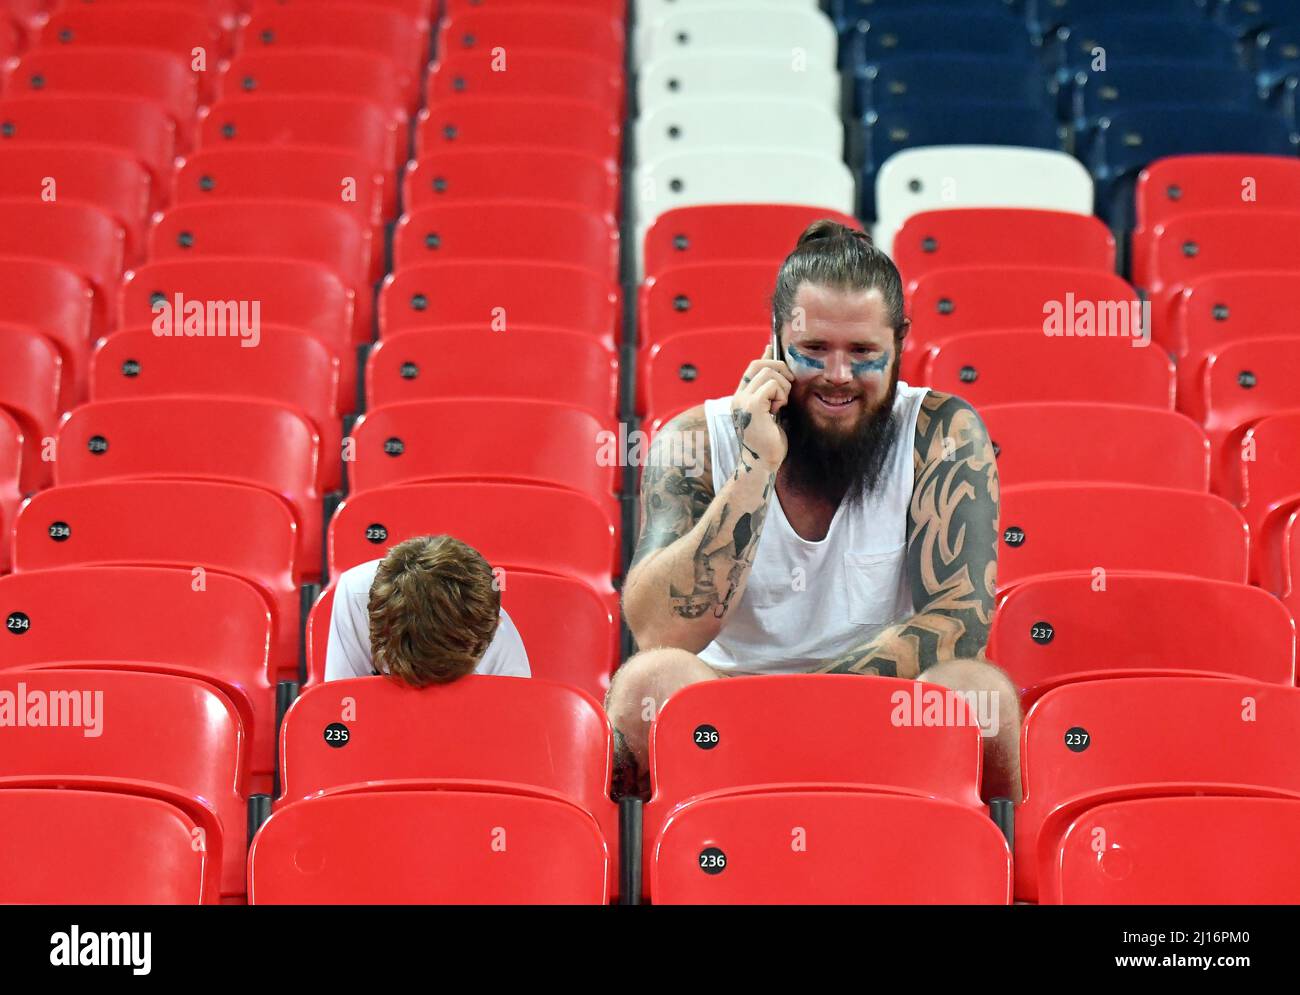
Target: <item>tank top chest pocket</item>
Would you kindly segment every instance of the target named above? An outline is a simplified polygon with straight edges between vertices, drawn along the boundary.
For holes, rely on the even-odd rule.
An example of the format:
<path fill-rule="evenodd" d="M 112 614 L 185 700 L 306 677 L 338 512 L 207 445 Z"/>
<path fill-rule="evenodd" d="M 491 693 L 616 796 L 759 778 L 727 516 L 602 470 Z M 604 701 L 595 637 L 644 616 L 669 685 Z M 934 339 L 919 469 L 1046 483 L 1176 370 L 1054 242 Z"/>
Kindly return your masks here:
<path fill-rule="evenodd" d="M 901 586 L 905 564 L 906 542 L 892 550 L 875 553 L 847 553 L 843 555 L 845 589 L 847 596 L 848 620 L 855 624 L 880 624 L 892 621 L 898 613 Z"/>

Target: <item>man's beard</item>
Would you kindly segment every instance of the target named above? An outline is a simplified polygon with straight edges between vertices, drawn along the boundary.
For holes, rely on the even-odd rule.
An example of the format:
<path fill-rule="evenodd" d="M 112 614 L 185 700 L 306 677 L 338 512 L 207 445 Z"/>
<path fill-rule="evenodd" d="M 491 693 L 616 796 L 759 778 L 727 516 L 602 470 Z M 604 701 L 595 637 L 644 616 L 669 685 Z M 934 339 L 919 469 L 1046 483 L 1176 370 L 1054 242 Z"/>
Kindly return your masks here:
<path fill-rule="evenodd" d="M 880 405 L 859 422 L 851 431 L 843 433 L 828 432 L 812 422 L 805 405 L 793 401 L 778 411 L 778 419 L 787 434 L 788 448 L 783 468 L 786 485 L 798 493 L 835 503 L 857 504 L 875 492 L 882 481 L 899 433 L 899 419 L 895 417 L 894 404 L 898 379 L 898 369 L 895 363 L 888 392 Z"/>

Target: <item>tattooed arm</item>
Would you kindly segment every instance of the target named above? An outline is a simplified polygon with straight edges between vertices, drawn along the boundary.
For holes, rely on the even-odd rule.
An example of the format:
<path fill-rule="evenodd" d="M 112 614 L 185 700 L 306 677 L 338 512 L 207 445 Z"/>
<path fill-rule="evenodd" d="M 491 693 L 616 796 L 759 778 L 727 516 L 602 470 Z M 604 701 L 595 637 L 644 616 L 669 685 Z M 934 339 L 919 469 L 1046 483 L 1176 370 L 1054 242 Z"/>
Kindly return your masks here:
<path fill-rule="evenodd" d="M 867 673 L 912 678 L 940 661 L 983 658 L 994 605 L 998 527 L 999 489 L 995 455 L 981 420 L 967 401 L 932 390 L 921 403 L 914 445 L 914 492 L 909 506 L 907 564 L 915 614 L 906 620 L 879 633 L 873 639 L 819 669 L 837 673 Z"/>
<path fill-rule="evenodd" d="M 772 408 L 783 404 L 788 393 L 788 376 L 763 367 L 763 360 L 753 363 L 733 401 L 732 418 L 740 444 L 738 466 L 728 480 L 713 481 L 707 424 L 702 407 L 691 409 L 665 425 L 653 442 L 641 486 L 642 524 L 640 538 L 624 588 L 624 609 L 628 624 L 641 647 L 676 647 L 696 653 L 714 640 L 724 625 L 729 608 L 741 597 L 747 582 L 775 484 L 776 472 L 785 456 L 785 439 L 774 418 Z"/>

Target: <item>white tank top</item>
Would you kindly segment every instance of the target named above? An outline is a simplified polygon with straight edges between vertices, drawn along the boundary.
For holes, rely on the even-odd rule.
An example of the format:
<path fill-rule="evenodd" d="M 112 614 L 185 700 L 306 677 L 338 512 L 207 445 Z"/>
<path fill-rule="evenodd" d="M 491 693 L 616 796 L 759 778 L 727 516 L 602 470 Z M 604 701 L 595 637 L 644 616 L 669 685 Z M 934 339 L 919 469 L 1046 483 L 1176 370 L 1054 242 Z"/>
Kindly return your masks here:
<path fill-rule="evenodd" d="M 898 382 L 894 408 L 901 427 L 879 488 L 857 505 L 837 508 L 824 539 L 813 543 L 799 536 L 790 524 L 774 492 L 743 597 L 732 604 L 719 636 L 697 655 L 716 669 L 741 674 L 785 674 L 811 671 L 872 638 L 877 632 L 914 614 L 906 567 L 908 510 L 914 486 L 913 449 L 917 416 L 928 389 Z M 740 448 L 730 414 L 731 397 L 705 401 L 715 486 L 721 486 L 735 472 Z"/>

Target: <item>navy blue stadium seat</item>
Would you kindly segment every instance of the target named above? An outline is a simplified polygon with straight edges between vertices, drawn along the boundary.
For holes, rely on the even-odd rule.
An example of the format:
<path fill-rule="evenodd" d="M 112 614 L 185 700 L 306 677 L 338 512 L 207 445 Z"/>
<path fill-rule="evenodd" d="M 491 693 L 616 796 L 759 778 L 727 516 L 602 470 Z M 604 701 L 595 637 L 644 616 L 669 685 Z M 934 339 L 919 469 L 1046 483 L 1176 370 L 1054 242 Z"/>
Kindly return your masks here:
<path fill-rule="evenodd" d="M 1254 56 L 1257 85 L 1265 92 L 1281 85 L 1286 79 L 1300 76 L 1300 20 L 1293 20 L 1288 23 L 1269 28 L 1257 35 Z M 1292 17 L 1300 18 L 1299 10 Z"/>
<path fill-rule="evenodd" d="M 1274 99 L 1274 104 L 1282 115 L 1292 133 L 1300 131 L 1300 74 L 1286 79 Z"/>
<path fill-rule="evenodd" d="M 975 99 L 1047 105 L 1047 82 L 1036 61 L 978 55 L 932 55 L 927 54 L 890 57 L 858 67 L 853 78 L 854 115 L 860 117 L 870 110 L 880 111 L 926 104 L 945 104 L 955 99 Z"/>
<path fill-rule="evenodd" d="M 1213 13 L 1214 19 L 1241 37 L 1252 35 L 1266 27 L 1287 23 L 1296 19 L 1297 11 L 1295 0 L 1217 0 Z"/>
<path fill-rule="evenodd" d="M 952 12 L 970 13 L 974 5 L 968 0 L 891 0 L 830 0 L 829 12 L 837 28 L 842 34 L 859 21 L 883 14 L 909 13 L 923 17 L 930 15 L 939 16 L 950 16 Z M 980 5 L 978 12 L 982 14 L 999 13 L 998 0 L 990 0 Z M 1016 14 L 1023 4 L 1023 0 L 999 0 L 1008 13 Z"/>
<path fill-rule="evenodd" d="M 1090 16 L 1060 29 L 1043 44 L 1051 60 L 1057 67 L 1084 68 L 1091 66 L 1098 57 L 1098 49 L 1104 51 L 1106 67 L 1137 65 L 1149 60 L 1174 61 L 1232 65 L 1237 64 L 1234 38 L 1225 28 L 1205 18 L 1183 19 L 1132 16 L 1128 17 L 1094 18 Z"/>
<path fill-rule="evenodd" d="M 867 16 L 850 25 L 842 38 L 840 68 L 849 69 L 888 57 L 911 54 L 957 54 L 999 55 L 1022 59 L 1032 54 L 1029 38 L 1022 25 L 1000 13 L 954 13 L 951 7 L 934 9 L 909 7 L 904 11 Z"/>
<path fill-rule="evenodd" d="M 1296 149 L 1289 129 L 1280 115 L 1260 111 L 1167 107 L 1121 111 L 1100 121 L 1088 164 L 1097 186 L 1097 213 L 1117 231 L 1131 229 L 1133 184 L 1140 169 L 1158 158 L 1174 155 L 1214 152 L 1296 155 Z"/>
<path fill-rule="evenodd" d="M 1130 16 L 1154 17 L 1184 19 L 1204 18 L 1203 0 L 1025 0 L 1025 20 L 1031 35 L 1036 39 L 1044 39 L 1058 28 L 1079 22 Z M 1212 3 L 1218 0 L 1207 0 Z"/>
<path fill-rule="evenodd" d="M 964 100 L 940 105 L 889 110 L 882 113 L 870 112 L 848 134 L 851 162 L 859 172 L 859 217 L 876 217 L 874 192 L 876 174 L 887 159 L 900 150 L 917 147 L 949 145 L 991 145 L 1059 149 L 1061 144 L 1058 126 L 1053 115 L 1044 108 L 1033 104 Z"/>
<path fill-rule="evenodd" d="M 1264 110 L 1250 75 L 1234 67 L 1214 65 L 1190 66 L 1185 62 L 1150 61 L 1137 65 L 1112 66 L 1102 73 L 1088 70 L 1066 71 L 1068 84 L 1062 87 L 1062 95 L 1068 104 L 1067 117 L 1075 130 L 1075 154 L 1083 160 L 1088 156 L 1094 131 L 1102 118 L 1126 110 L 1179 106 L 1249 110 Z"/>

